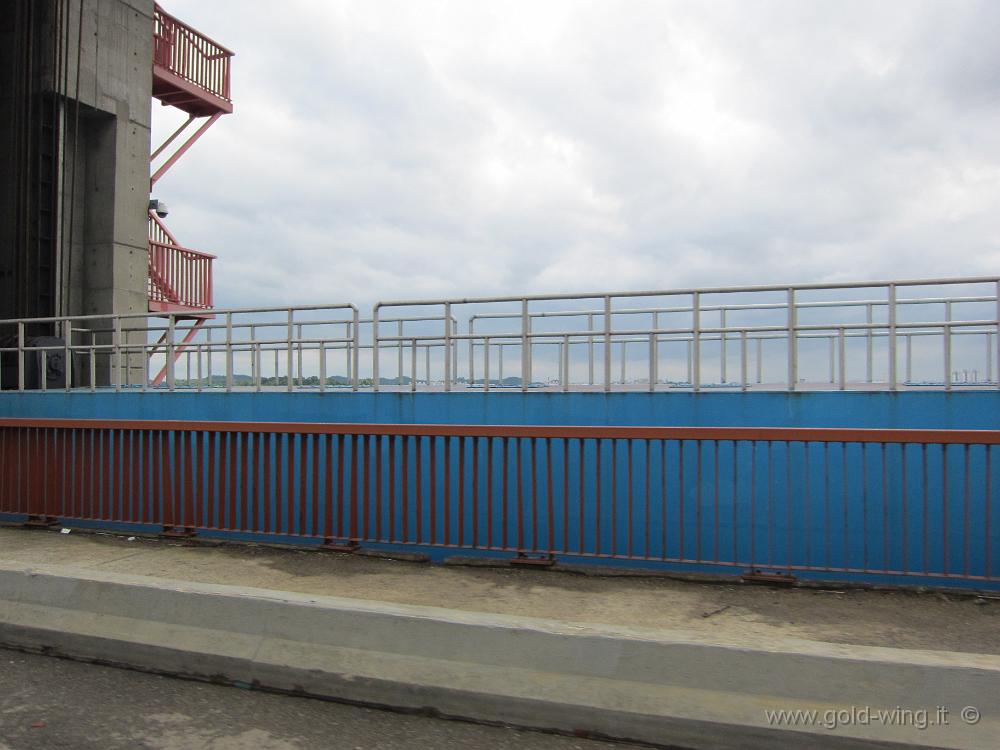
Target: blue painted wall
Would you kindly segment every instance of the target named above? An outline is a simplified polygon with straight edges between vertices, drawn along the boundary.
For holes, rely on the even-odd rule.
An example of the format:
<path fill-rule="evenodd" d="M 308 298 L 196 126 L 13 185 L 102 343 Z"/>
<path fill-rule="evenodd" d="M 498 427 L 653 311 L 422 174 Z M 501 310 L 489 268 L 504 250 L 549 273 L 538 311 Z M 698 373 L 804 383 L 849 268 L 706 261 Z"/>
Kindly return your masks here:
<path fill-rule="evenodd" d="M 438 546 L 446 528 L 454 541 L 460 534 L 457 506 L 467 497 L 462 530 L 466 546 L 510 548 L 520 526 L 529 539 L 549 537 L 549 504 L 553 509 L 551 530 L 565 553 L 605 565 L 637 564 L 636 560 L 593 556 L 626 553 L 631 538 L 635 557 L 718 560 L 719 564 L 638 562 L 656 567 L 733 573 L 750 563 L 779 569 L 786 565 L 845 568 L 871 572 L 799 572 L 817 578 L 914 583 L 914 579 L 877 571 L 929 571 L 921 583 L 998 587 L 1000 541 L 994 542 L 1000 519 L 1000 450 L 909 446 L 811 445 L 705 443 L 703 456 L 697 443 L 668 442 L 648 454 L 640 440 L 631 458 L 625 442 L 605 443 L 600 484 L 591 473 L 596 465 L 596 442 L 585 445 L 586 487 L 579 488 L 577 448 L 555 440 L 552 471 L 560 479 L 565 461 L 571 478 L 567 498 L 557 480 L 551 496 L 542 488 L 539 514 L 526 494 L 520 506 L 516 500 L 517 470 L 508 465 L 509 513 L 505 518 L 494 505 L 492 537 L 486 535 L 485 483 L 472 488 L 467 464 L 464 494 L 459 496 L 457 440 L 447 447 L 439 438 L 437 466 L 423 465 L 423 535 L 402 534 L 403 515 L 416 527 L 414 506 L 388 494 L 387 460 L 383 460 L 383 495 L 374 501 L 387 519 L 394 506 L 396 546 L 442 556 L 455 552 Z M 102 419 L 396 423 L 731 426 L 1000 429 L 1000 391 L 952 392 L 692 393 L 326 393 L 0 393 L 0 416 Z M 298 500 L 276 486 L 266 487 L 251 445 L 250 476 L 261 507 L 245 512 L 267 514 L 281 537 L 300 543 L 321 532 L 308 522 L 295 522 Z M 199 526 L 255 526 L 251 519 L 224 519 L 226 489 L 220 484 L 202 489 L 211 500 Z M 281 458 L 284 475 L 312 476 L 304 439 L 294 437 L 293 459 Z M 531 446 L 520 444 L 523 485 L 530 488 Z M 452 467 L 450 497 L 444 498 L 443 454 L 448 450 Z M 538 444 L 535 457 L 540 478 L 546 475 L 549 458 Z M 941 572 L 993 577 L 990 582 L 943 578 Z M 630 488 L 624 471 L 631 460 L 636 480 Z M 438 488 L 432 501 L 428 478 L 433 470 Z M 492 489 L 493 498 L 502 496 L 499 471 Z M 397 454 L 395 483 L 400 486 L 401 460 Z M 414 464 L 407 477 L 412 491 L 416 481 Z M 436 538 L 428 537 L 434 507 Z M 473 446 L 466 444 L 466 464 L 472 461 Z M 490 446 L 499 467 L 499 442 Z M 360 488 L 362 497 L 374 498 L 371 488 Z M 647 460 L 652 483 L 646 497 Z M 273 454 L 287 457 L 287 438 L 283 448 Z M 612 460 L 620 467 L 614 483 Z M 353 448 L 347 445 L 348 472 Z"/>
<path fill-rule="evenodd" d="M 0 416 L 15 417 L 162 419 L 226 421 L 291 421 L 314 422 L 494 424 L 716 426 L 837 427 L 973 429 L 1000 429 L 1000 391 L 845 392 L 687 393 L 533 393 L 509 392 L 482 394 L 334 392 L 257 393 L 183 392 L 129 393 L 0 393 Z"/>

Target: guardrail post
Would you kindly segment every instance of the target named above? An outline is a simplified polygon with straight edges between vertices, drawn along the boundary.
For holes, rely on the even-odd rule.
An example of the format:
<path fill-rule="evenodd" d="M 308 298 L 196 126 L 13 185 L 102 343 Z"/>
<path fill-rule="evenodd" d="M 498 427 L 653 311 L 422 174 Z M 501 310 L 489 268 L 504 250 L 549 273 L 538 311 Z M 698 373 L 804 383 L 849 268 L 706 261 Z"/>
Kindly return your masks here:
<path fill-rule="evenodd" d="M 166 365 L 167 369 L 167 382 L 168 390 L 172 392 L 175 388 L 174 356 L 175 352 L 175 327 L 176 321 L 173 314 L 168 314 L 167 347 L 166 345 L 167 357 Z"/>
<path fill-rule="evenodd" d="M 562 388 L 564 392 L 569 390 L 570 381 L 569 374 L 569 356 L 570 338 L 566 334 L 563 338 L 561 353 L 562 385 Z"/>
<path fill-rule="evenodd" d="M 304 383 L 303 350 L 304 346 L 303 327 L 303 323 L 296 323 L 297 338 L 298 340 L 297 352 L 298 378 L 298 385 L 301 389 Z"/>
<path fill-rule="evenodd" d="M 839 390 L 845 390 L 846 386 L 846 333 L 844 328 L 840 327 L 838 330 L 839 354 L 840 363 L 839 372 Z"/>
<path fill-rule="evenodd" d="M 326 354 L 325 341 L 321 340 L 319 343 L 319 388 L 321 393 L 325 392 L 326 388 Z"/>
<path fill-rule="evenodd" d="M 96 354 L 95 333 L 91 331 L 91 338 L 89 348 L 89 388 L 91 392 L 96 392 Z"/>
<path fill-rule="evenodd" d="M 25 360 L 24 356 L 25 340 L 25 328 L 23 320 L 17 323 L 17 329 L 18 349 L 17 353 L 18 369 L 18 391 L 25 391 Z"/>
<path fill-rule="evenodd" d="M 286 368 L 286 379 L 287 383 L 286 388 L 288 392 L 294 391 L 293 380 L 293 370 L 294 366 L 293 347 L 294 328 L 293 319 L 294 314 L 292 308 L 289 308 L 287 313 Z"/>
<path fill-rule="evenodd" d="M 451 316 L 451 303 L 445 303 L 444 322 L 445 329 L 444 334 L 444 390 L 447 392 L 451 390 L 452 372 L 452 366 L 451 349 L 452 345 L 451 330 L 452 317 Z"/>
<path fill-rule="evenodd" d="M 905 334 L 906 350 L 906 380 L 908 383 L 912 382 L 912 335 L 908 333 Z"/>
<path fill-rule="evenodd" d="M 950 323 L 944 325 L 944 359 L 945 381 L 945 389 L 950 391 L 952 388 L 952 343 L 951 339 L 952 329 Z M 950 308 L 950 304 L 947 306 Z"/>
<path fill-rule="evenodd" d="M 65 377 L 64 388 L 67 393 L 72 389 L 72 378 L 73 374 L 72 361 L 72 344 L 71 340 L 72 334 L 72 323 L 71 319 L 67 318 L 63 321 L 64 359 Z"/>
<path fill-rule="evenodd" d="M 353 330 L 352 343 L 352 350 L 349 356 L 352 382 L 352 391 L 357 391 L 359 386 L 359 380 L 358 371 L 360 347 L 359 314 L 357 308 L 352 305 L 352 326 Z"/>
<path fill-rule="evenodd" d="M 869 303 L 866 307 L 866 382 L 870 384 L 873 382 L 873 322 L 873 305 Z"/>
<path fill-rule="evenodd" d="M 397 335 L 398 339 L 397 344 L 397 385 L 401 387 L 403 386 L 402 380 L 404 375 L 403 368 L 403 357 L 404 353 L 403 348 L 404 344 L 402 339 L 403 333 L 403 321 L 399 320 L 397 326 Z"/>
<path fill-rule="evenodd" d="M 898 386 L 897 367 L 897 332 L 896 328 L 897 318 L 897 290 L 895 284 L 890 284 L 888 288 L 888 310 L 889 332 L 889 373 L 890 389 L 896 391 Z"/>
<path fill-rule="evenodd" d="M 488 336 L 484 338 L 484 391 L 488 392 L 490 388 L 490 374 L 489 369 L 490 347 L 490 341 Z"/>
<path fill-rule="evenodd" d="M 592 313 L 589 313 L 587 317 L 588 319 L 588 332 L 589 334 L 587 338 L 588 344 L 588 384 L 593 387 L 594 383 L 594 354 L 593 325 L 594 317 Z"/>
<path fill-rule="evenodd" d="M 759 334 L 756 338 L 756 384 L 763 384 L 763 358 L 762 354 L 763 344 L 763 339 Z"/>
<path fill-rule="evenodd" d="M 741 364 L 741 391 L 747 391 L 747 333 L 746 329 L 740 330 Z"/>
<path fill-rule="evenodd" d="M 654 332 L 650 334 L 649 349 L 649 388 L 650 392 L 655 391 L 658 375 L 657 334 Z M 656 322 L 657 314 L 654 312 L 654 331 L 659 328 Z"/>
<path fill-rule="evenodd" d="M 114 320 L 113 343 L 113 352 L 114 366 L 111 368 L 114 373 L 114 384 L 116 392 L 121 392 L 121 337 L 122 333 L 121 328 L 121 321 L 120 317 L 116 315 L 113 319 Z"/>
<path fill-rule="evenodd" d="M 417 389 L 417 350 L 418 340 L 413 337 L 411 344 L 411 382 L 410 391 L 414 393 Z"/>
<path fill-rule="evenodd" d="M 795 288 L 789 288 L 787 292 L 787 329 L 788 345 L 788 389 L 794 391 L 796 388 L 798 378 L 797 355 L 797 318 L 795 302 Z"/>
<path fill-rule="evenodd" d="M 378 392 L 380 388 L 379 381 L 379 304 L 376 304 L 373 309 L 372 320 L 372 383 L 374 392 Z"/>
<path fill-rule="evenodd" d="M 233 371 L 234 365 L 233 348 L 233 336 L 232 313 L 227 311 L 226 316 L 226 339 L 225 343 L 226 359 L 226 366 L 225 383 L 227 392 L 231 392 L 233 387 Z"/>
<path fill-rule="evenodd" d="M 721 382 L 724 386 L 728 378 L 727 367 L 727 335 L 725 330 L 727 326 L 727 311 L 725 307 L 720 308 L 720 323 L 723 330 L 720 334 L 720 370 Z"/>
<path fill-rule="evenodd" d="M 213 384 L 212 381 L 212 361 L 213 357 L 212 338 L 212 326 L 207 326 L 205 331 L 206 335 L 206 375 L 207 385 L 211 388 Z"/>
<path fill-rule="evenodd" d="M 530 351 L 531 345 L 529 333 L 530 333 L 530 326 L 529 305 L 527 299 L 522 299 L 522 309 L 521 316 L 522 320 L 521 343 L 522 348 L 521 355 L 521 387 L 522 391 L 526 391 L 531 379 L 531 360 Z"/>
<path fill-rule="evenodd" d="M 604 388 L 605 392 L 609 392 L 611 388 L 611 359 L 612 355 L 611 348 L 611 296 L 604 296 L 604 311 L 603 315 L 604 319 Z"/>
<path fill-rule="evenodd" d="M 836 341 L 834 336 L 828 336 L 828 354 L 829 360 L 828 377 L 828 381 L 832 386 L 836 381 Z"/>
<path fill-rule="evenodd" d="M 469 387 L 474 383 L 475 376 L 474 359 L 474 345 L 473 341 L 474 327 L 474 316 L 470 316 L 468 323 L 469 343 L 468 348 L 469 370 Z"/>
<path fill-rule="evenodd" d="M 701 380 L 700 373 L 700 342 L 701 333 L 700 310 L 700 292 L 696 291 L 692 293 L 692 340 L 691 363 L 692 372 L 691 376 L 692 386 L 695 392 L 700 391 Z"/>

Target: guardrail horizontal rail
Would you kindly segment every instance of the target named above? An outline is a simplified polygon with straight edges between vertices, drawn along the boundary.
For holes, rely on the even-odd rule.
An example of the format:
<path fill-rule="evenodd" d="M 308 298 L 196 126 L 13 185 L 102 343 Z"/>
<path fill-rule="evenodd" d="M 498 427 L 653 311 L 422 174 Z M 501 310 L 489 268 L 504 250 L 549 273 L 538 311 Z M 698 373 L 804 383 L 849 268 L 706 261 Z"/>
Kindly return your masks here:
<path fill-rule="evenodd" d="M 62 354 L 78 377 L 68 377 L 62 388 L 159 388 L 150 373 L 164 373 L 165 388 L 295 389 L 350 384 L 352 388 L 464 391 L 499 388 L 575 390 L 762 389 L 804 390 L 1000 388 L 1000 277 L 962 278 L 472 298 L 378 302 L 366 318 L 351 304 L 210 310 L 215 319 L 194 324 L 181 312 L 163 310 L 161 323 L 140 315 L 83 316 L 0 321 L 0 388 L 32 388 L 24 368 L 39 367 L 58 345 L 32 343 L 33 336 L 62 336 Z M 198 302 L 206 275 L 182 287 L 186 299 Z M 340 319 L 321 310 L 351 310 Z"/>

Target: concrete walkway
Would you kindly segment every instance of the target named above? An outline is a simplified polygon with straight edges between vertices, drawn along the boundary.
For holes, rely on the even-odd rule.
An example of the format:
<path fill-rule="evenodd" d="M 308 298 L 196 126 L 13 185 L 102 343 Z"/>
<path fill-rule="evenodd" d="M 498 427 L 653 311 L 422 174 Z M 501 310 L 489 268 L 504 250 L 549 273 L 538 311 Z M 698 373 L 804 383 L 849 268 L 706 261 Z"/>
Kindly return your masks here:
<path fill-rule="evenodd" d="M 0 529 L 0 643 L 194 677 L 409 709 L 429 708 L 446 715 L 685 747 L 884 747 L 901 746 L 992 748 L 1000 746 L 1000 602 L 992 599 L 874 591 L 824 592 L 681 582 L 660 578 L 605 578 L 550 571 L 445 567 L 318 552 L 233 545 L 209 547 L 137 538 Z M 803 712 L 794 718 L 774 718 L 780 711 Z M 866 711 L 886 712 L 874 722 Z"/>
<path fill-rule="evenodd" d="M 117 573 L 407 604 L 444 607 L 458 610 L 617 626 L 694 631 L 709 636 L 793 637 L 833 643 L 1000 654 L 1000 599 L 896 591 L 783 589 L 737 584 L 704 584 L 658 577 L 600 576 L 547 570 L 433 565 L 311 550 L 239 544 L 171 541 L 116 535 L 0 528 L 0 564 L 54 564 Z"/>

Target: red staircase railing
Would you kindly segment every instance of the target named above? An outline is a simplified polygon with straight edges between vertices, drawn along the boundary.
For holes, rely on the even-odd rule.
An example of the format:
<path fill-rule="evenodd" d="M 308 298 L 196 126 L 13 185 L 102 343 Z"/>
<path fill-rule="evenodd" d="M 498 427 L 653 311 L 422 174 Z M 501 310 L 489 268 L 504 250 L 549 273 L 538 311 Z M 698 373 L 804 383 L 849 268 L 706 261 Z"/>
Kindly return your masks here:
<path fill-rule="evenodd" d="M 212 262 L 216 256 L 168 243 L 149 240 L 149 276 L 148 291 L 150 312 L 180 312 L 192 309 L 212 309 Z"/>
<path fill-rule="evenodd" d="M 152 67 L 152 97 L 189 114 L 187 120 L 152 153 L 151 164 L 162 156 L 162 161 L 149 178 L 151 188 L 221 116 L 233 112 L 230 88 L 232 52 L 166 12 L 158 4 L 154 6 L 154 43 Z M 154 211 L 149 212 L 148 310 L 152 313 L 186 313 L 195 318 L 212 317 L 201 312 L 212 308 L 212 262 L 215 256 L 183 247 L 164 225 Z M 176 142 L 180 143 L 170 155 L 166 150 Z M 177 141 L 184 133 L 188 133 L 182 141 Z M 197 122 L 193 131 L 188 129 Z"/>
<path fill-rule="evenodd" d="M 157 4 L 154 8 L 154 74 L 166 78 L 174 76 L 201 90 L 230 104 L 227 111 L 232 111 L 230 93 L 230 62 L 233 52 L 164 11 Z M 154 97 L 162 98 L 154 89 Z M 154 77 L 154 88 L 157 82 Z"/>

